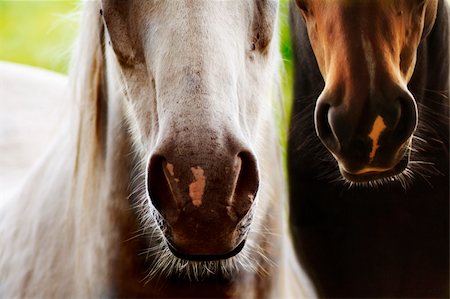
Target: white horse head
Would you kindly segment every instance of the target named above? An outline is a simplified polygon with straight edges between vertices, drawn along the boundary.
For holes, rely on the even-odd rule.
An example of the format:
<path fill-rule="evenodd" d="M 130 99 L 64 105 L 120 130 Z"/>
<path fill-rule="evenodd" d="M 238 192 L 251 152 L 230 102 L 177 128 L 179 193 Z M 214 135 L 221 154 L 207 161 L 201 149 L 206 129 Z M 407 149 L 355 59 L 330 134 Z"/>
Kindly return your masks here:
<path fill-rule="evenodd" d="M 278 4 L 272 0 L 226 1 L 155 1 L 104 1 L 85 4 L 80 38 L 71 74 L 74 108 L 73 117 L 48 156 L 36 168 L 19 194 L 20 200 L 12 204 L 5 218 L 0 221 L 0 246 L 8 249 L 0 255 L 0 277 L 7 295 L 56 295 L 95 296 L 104 295 L 160 297 L 185 296 L 188 289 L 196 296 L 267 296 L 278 293 L 275 286 L 279 280 L 277 263 L 281 260 L 284 222 L 283 202 L 285 189 L 277 135 L 273 119 L 273 92 L 277 87 L 280 58 L 276 28 Z M 18 235 L 7 230 L 20 217 L 27 220 Z M 33 254 L 45 242 L 48 250 Z M 167 278 L 161 287 L 160 277 Z M 12 254 L 14 249 L 25 254 Z"/>

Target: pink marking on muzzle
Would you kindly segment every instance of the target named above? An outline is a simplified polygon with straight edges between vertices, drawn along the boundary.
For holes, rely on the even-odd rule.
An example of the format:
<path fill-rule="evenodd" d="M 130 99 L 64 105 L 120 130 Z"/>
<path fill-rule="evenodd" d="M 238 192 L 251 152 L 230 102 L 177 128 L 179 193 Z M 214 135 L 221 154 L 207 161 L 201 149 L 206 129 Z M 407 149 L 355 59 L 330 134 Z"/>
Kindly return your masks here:
<path fill-rule="evenodd" d="M 204 171 L 201 167 L 197 166 L 198 167 L 192 167 L 191 170 L 194 176 L 194 180 L 189 186 L 189 195 L 191 199 L 193 204 L 195 207 L 199 207 L 202 203 L 202 198 L 203 196 L 206 183 L 206 178 L 204 175 Z"/>

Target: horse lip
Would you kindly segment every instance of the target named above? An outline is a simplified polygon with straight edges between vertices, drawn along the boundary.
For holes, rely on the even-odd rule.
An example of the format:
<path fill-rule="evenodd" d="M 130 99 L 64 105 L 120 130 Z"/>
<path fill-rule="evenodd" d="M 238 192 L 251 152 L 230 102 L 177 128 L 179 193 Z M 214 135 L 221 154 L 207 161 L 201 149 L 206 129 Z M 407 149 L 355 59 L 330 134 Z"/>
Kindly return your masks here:
<path fill-rule="evenodd" d="M 172 237 L 171 231 L 172 229 L 168 223 L 164 221 L 160 227 L 163 232 L 164 239 L 166 244 L 168 248 L 175 257 L 185 260 L 192 261 L 212 261 L 225 260 L 235 256 L 240 253 L 244 247 L 248 235 L 250 230 L 250 223 L 252 222 L 253 214 L 254 213 L 250 213 L 242 220 L 236 229 L 235 233 L 239 235 L 236 238 L 236 243 L 239 244 L 229 251 L 222 254 L 187 254 L 180 251 L 175 244 Z"/>
<path fill-rule="evenodd" d="M 157 224 L 163 233 L 163 237 L 166 244 L 168 248 L 174 256 L 184 260 L 195 261 L 215 261 L 228 259 L 239 254 L 244 247 L 246 240 L 250 230 L 250 225 L 252 221 L 253 217 L 253 208 L 251 208 L 247 214 L 239 223 L 236 229 L 236 233 L 239 235 L 236 237 L 238 245 L 229 251 L 223 254 L 217 254 L 213 255 L 201 254 L 197 255 L 193 254 L 186 254 L 179 251 L 173 241 L 171 233 L 172 228 L 163 216 L 160 213 L 160 220 Z"/>
<path fill-rule="evenodd" d="M 340 165 L 339 166 L 340 171 L 343 177 L 347 180 L 353 182 L 360 183 L 374 181 L 381 179 L 387 179 L 391 177 L 394 177 L 404 171 L 408 165 L 409 161 L 410 149 L 406 150 L 405 151 L 403 156 L 396 165 L 391 168 L 371 171 L 360 173 L 354 173 L 346 171 L 344 167 Z"/>
<path fill-rule="evenodd" d="M 194 261 L 212 261 L 223 260 L 228 259 L 237 255 L 244 248 L 246 240 L 246 238 L 243 238 L 241 242 L 234 248 L 230 251 L 223 254 L 217 255 L 191 255 L 182 253 L 176 249 L 175 245 L 173 245 L 171 241 L 167 239 L 166 238 L 166 243 L 168 247 L 172 254 L 178 258 L 185 260 Z"/>

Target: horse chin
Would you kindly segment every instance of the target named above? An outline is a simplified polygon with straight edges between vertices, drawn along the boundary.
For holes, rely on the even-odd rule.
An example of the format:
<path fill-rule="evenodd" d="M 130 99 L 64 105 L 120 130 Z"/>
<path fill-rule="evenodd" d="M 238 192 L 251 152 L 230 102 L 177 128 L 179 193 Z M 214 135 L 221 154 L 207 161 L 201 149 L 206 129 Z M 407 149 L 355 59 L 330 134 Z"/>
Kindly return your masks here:
<path fill-rule="evenodd" d="M 150 236 L 148 247 L 145 251 L 149 253 L 147 257 L 153 257 L 148 261 L 150 270 L 147 276 L 149 279 L 162 276 L 183 280 L 192 281 L 203 281 L 209 279 L 231 279 L 237 275 L 241 270 L 256 270 L 250 257 L 257 252 L 257 248 L 255 248 L 250 227 L 253 221 L 254 209 L 252 208 L 246 216 L 238 223 L 234 230 L 233 237 L 230 246 L 224 246 L 230 249 L 224 249 L 222 254 L 219 249 L 216 253 L 202 251 L 197 254 L 195 250 L 187 252 L 173 239 L 173 228 L 161 214 L 152 206 L 149 205 L 151 217 L 147 217 L 147 221 L 144 225 L 153 232 Z M 195 240 L 191 241 L 198 247 Z M 196 240 L 203 243 L 206 240 Z M 220 231 L 216 233 L 220 236 Z"/>
<path fill-rule="evenodd" d="M 362 184 L 366 183 L 369 184 L 375 182 L 384 183 L 395 182 L 399 176 L 406 170 L 409 163 L 410 149 L 406 149 L 403 155 L 399 161 L 392 167 L 380 170 L 377 169 L 372 171 L 358 172 L 355 173 L 349 172 L 339 163 L 339 169 L 341 174 L 346 181 L 350 183 Z"/>
<path fill-rule="evenodd" d="M 171 240 L 171 239 L 165 232 L 161 237 L 162 244 L 152 251 L 159 252 L 153 256 L 156 258 L 150 263 L 148 278 L 159 277 L 161 276 L 170 277 L 179 281 L 188 281 L 192 282 L 205 281 L 210 279 L 219 280 L 223 279 L 228 280 L 233 279 L 241 270 L 246 269 L 250 263 L 248 262 L 252 251 L 251 240 L 247 240 L 247 235 L 239 241 L 238 245 L 231 250 L 223 254 L 214 255 L 198 254 L 200 255 L 182 253 Z"/>
<path fill-rule="evenodd" d="M 186 252 L 179 247 L 173 239 L 170 228 L 166 226 L 162 231 L 164 231 L 164 239 L 167 247 L 173 256 L 179 259 L 186 261 L 208 262 L 213 261 L 221 261 L 229 259 L 238 256 L 240 252 L 244 249 L 249 232 L 250 225 L 252 221 L 253 215 L 251 211 L 238 225 L 235 230 L 234 235 L 236 236 L 233 241 L 234 245 L 229 246 L 231 249 L 218 253 L 206 253 Z"/>

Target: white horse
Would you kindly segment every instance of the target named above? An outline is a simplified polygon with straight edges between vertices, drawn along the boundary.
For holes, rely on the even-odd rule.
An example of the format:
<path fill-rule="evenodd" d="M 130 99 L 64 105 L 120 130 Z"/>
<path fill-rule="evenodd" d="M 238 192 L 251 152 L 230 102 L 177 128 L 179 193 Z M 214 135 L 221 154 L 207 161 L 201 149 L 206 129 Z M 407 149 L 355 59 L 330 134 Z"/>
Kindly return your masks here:
<path fill-rule="evenodd" d="M 271 297 L 314 297 L 314 291 L 295 258 L 286 228 L 285 187 L 277 133 L 273 118 L 273 92 L 277 87 L 280 60 L 277 31 L 277 2 L 269 0 L 225 1 L 124 1 L 105 0 L 85 3 L 79 39 L 69 78 L 70 89 L 61 98 L 69 113 L 62 113 L 59 133 L 46 153 L 20 183 L 8 184 L 17 187 L 13 192 L 5 191 L 0 216 L 0 297 L 84 298 L 93 297 Z M 19 144 L 34 148 L 34 143 L 46 144 L 49 139 L 36 135 Z M 61 89 L 65 81 L 49 81 L 47 91 Z M 10 89 L 8 99 L 1 101 L 14 101 L 21 96 Z M 3 154 L 12 157 L 13 148 L 7 147 Z M 8 144 L 4 134 L 0 144 Z M 56 97 L 49 92 L 47 99 Z"/>

